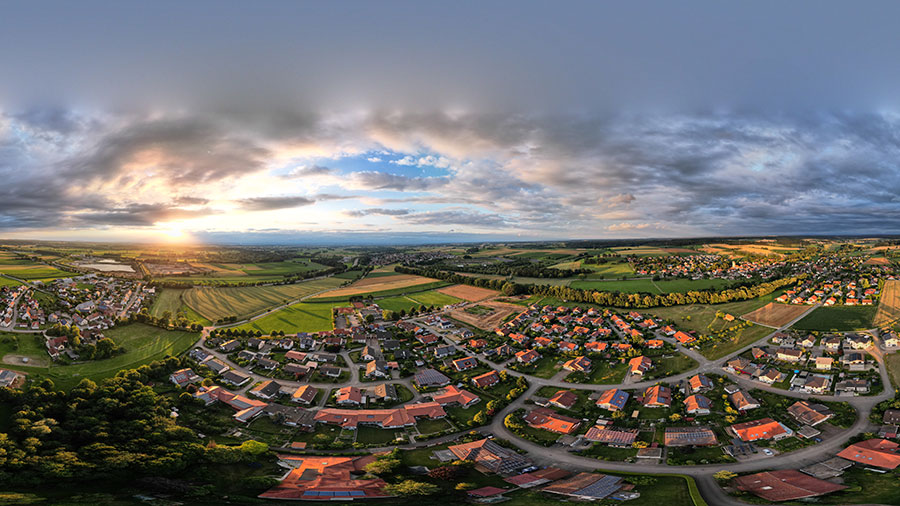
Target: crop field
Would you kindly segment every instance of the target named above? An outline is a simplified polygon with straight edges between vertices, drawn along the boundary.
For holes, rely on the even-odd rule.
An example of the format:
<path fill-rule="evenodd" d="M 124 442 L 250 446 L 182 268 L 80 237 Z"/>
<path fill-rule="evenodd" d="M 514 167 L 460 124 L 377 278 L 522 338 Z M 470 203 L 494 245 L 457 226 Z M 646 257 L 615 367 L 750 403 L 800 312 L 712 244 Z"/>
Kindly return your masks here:
<path fill-rule="evenodd" d="M 240 319 L 279 305 L 319 292 L 335 287 L 346 281 L 338 278 L 330 277 L 287 285 L 238 287 L 195 287 L 188 290 L 182 295 L 182 300 L 199 315 L 213 322 L 229 316 L 235 316 Z"/>
<path fill-rule="evenodd" d="M 594 270 L 594 272 L 588 275 L 587 278 L 591 279 L 600 278 L 620 278 L 624 276 L 633 276 L 634 272 L 630 264 L 626 262 L 618 262 L 616 263 L 595 264 L 585 263 L 581 263 L 581 268 Z"/>
<path fill-rule="evenodd" d="M 697 304 L 678 306 L 652 308 L 641 311 L 672 321 L 680 328 L 687 330 L 693 330 L 708 335 L 711 331 L 720 330 L 714 324 L 718 319 L 715 313 L 720 312 L 735 315 L 739 315 L 751 312 L 773 301 L 783 291 L 776 291 L 771 294 L 751 300 L 711 305 Z M 770 329 L 759 327 L 769 333 Z"/>
<path fill-rule="evenodd" d="M 0 287 L 5 286 L 18 286 L 22 284 L 21 282 L 8 278 L 9 277 L 0 276 Z"/>
<path fill-rule="evenodd" d="M 454 285 L 437 290 L 441 293 L 457 299 L 461 299 L 472 302 L 478 301 L 497 296 L 499 292 L 483 288 L 466 285 Z"/>
<path fill-rule="evenodd" d="M 575 280 L 568 285 L 573 288 L 603 291 L 617 291 L 625 293 L 651 293 L 655 294 L 678 293 L 683 293 L 695 290 L 718 289 L 727 287 L 731 282 L 723 279 L 676 279 L 655 281 L 646 277 L 646 279 L 616 280 L 605 281 L 593 280 Z"/>
<path fill-rule="evenodd" d="M 72 365 L 51 365 L 47 367 L 38 367 L 7 363 L 4 367 L 25 372 L 33 379 L 43 377 L 51 379 L 58 387 L 66 389 L 75 385 L 83 378 L 98 380 L 113 376 L 120 370 L 132 368 L 163 358 L 168 355 L 176 356 L 190 348 L 199 339 L 199 334 L 180 331 L 168 331 L 152 326 L 135 323 L 107 330 L 103 333 L 125 349 L 125 353 L 109 359 L 93 361 Z M 35 358 L 43 359 L 43 356 Z"/>
<path fill-rule="evenodd" d="M 521 306 L 494 301 L 486 301 L 478 304 L 478 306 L 492 309 L 492 311 L 486 313 L 479 311 L 483 314 L 472 314 L 463 308 L 454 308 L 449 314 L 453 318 L 483 330 L 494 330 L 507 316 L 523 311 Z"/>
<path fill-rule="evenodd" d="M 187 289 L 164 288 L 160 293 L 158 293 L 154 302 L 150 309 L 150 314 L 156 317 L 160 317 L 163 313 L 167 311 L 174 315 L 178 312 L 182 305 L 182 296 Z"/>
<path fill-rule="evenodd" d="M 765 306 L 743 315 L 743 318 L 757 324 L 775 328 L 782 327 L 797 318 L 810 309 L 809 306 L 781 304 L 775 302 L 771 302 Z"/>
<path fill-rule="evenodd" d="M 793 329 L 805 331 L 848 331 L 872 328 L 875 315 L 877 308 L 873 306 L 834 306 L 830 307 L 820 307 L 793 325 Z"/>
<path fill-rule="evenodd" d="M 636 247 L 620 247 L 610 248 L 616 253 L 622 255 L 649 256 L 663 256 L 667 254 L 663 249 L 657 247 L 647 246 L 638 246 Z"/>
<path fill-rule="evenodd" d="M 362 279 L 348 286 L 333 290 L 321 295 L 322 298 L 328 298 L 349 296 L 388 291 L 437 282 L 438 280 L 415 275 L 403 274 L 399 274 L 391 276 L 382 276 Z"/>
<path fill-rule="evenodd" d="M 286 276 L 327 269 L 328 267 L 314 262 L 307 258 L 298 258 L 290 260 L 279 262 L 246 263 L 242 264 L 232 263 L 195 263 L 191 265 L 209 270 L 208 272 L 192 274 L 184 276 L 162 276 L 156 279 L 167 281 L 190 281 L 200 284 L 211 284 L 250 283 L 282 280 Z"/>
<path fill-rule="evenodd" d="M 880 327 L 887 327 L 897 323 L 900 318 L 900 281 L 894 280 L 886 280 L 884 285 L 877 311 L 874 320 L 874 325 Z"/>
<path fill-rule="evenodd" d="M 50 280 L 74 276 L 74 273 L 63 271 L 54 267 L 27 259 L 21 259 L 8 252 L 0 252 L 0 274 L 4 274 L 29 281 L 38 280 Z"/>
<path fill-rule="evenodd" d="M 391 311 L 398 313 L 401 311 L 408 311 L 413 308 L 420 308 L 422 305 L 405 296 L 396 296 L 394 297 L 389 297 L 378 300 L 374 302 L 382 309 Z"/>
<path fill-rule="evenodd" d="M 287 333 L 327 331 L 334 329 L 332 307 L 344 304 L 300 302 L 261 317 L 257 319 L 234 328 L 238 330 L 259 331 L 265 334 L 270 334 L 274 331 L 283 331 Z"/>
<path fill-rule="evenodd" d="M 412 294 L 389 297 L 378 299 L 375 302 L 380 308 L 396 312 L 402 311 L 408 311 L 413 308 L 418 308 L 422 306 L 429 306 L 442 307 L 446 305 L 458 303 L 460 299 L 443 293 L 439 290 L 431 290 Z"/>

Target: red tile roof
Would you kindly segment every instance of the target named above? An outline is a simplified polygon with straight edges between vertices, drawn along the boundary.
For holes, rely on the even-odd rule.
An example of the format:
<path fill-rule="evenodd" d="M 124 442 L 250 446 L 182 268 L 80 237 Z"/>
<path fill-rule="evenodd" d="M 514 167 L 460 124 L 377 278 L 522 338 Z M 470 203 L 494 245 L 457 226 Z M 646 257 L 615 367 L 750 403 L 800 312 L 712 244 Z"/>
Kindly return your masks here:
<path fill-rule="evenodd" d="M 871 439 L 851 445 L 837 454 L 840 457 L 856 462 L 886 469 L 894 469 L 900 466 L 900 449 L 898 449 L 898 444 L 884 439 Z"/>

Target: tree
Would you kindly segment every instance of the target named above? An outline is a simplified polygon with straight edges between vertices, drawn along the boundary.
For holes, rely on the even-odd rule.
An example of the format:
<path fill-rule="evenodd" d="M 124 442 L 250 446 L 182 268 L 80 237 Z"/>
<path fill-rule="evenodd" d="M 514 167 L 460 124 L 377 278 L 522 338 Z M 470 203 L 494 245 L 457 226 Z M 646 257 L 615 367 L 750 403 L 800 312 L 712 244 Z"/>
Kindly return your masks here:
<path fill-rule="evenodd" d="M 478 425 L 482 425 L 486 423 L 487 419 L 487 418 L 483 411 L 479 411 L 474 415 L 473 420 L 474 424 Z"/>
<path fill-rule="evenodd" d="M 392 474 L 394 472 L 401 466 L 401 460 L 394 458 L 379 458 L 365 466 L 365 470 L 373 474 L 380 475 Z"/>
<path fill-rule="evenodd" d="M 428 472 L 428 476 L 431 478 L 444 481 L 450 481 L 462 476 L 466 470 L 458 466 L 447 465 L 449 466 L 441 466 L 433 469 Z"/>
<path fill-rule="evenodd" d="M 681 420 L 682 416 L 681 415 L 677 413 L 673 413 L 673 414 L 669 416 L 669 420 L 674 422 L 677 421 Z"/>
<path fill-rule="evenodd" d="M 439 486 L 428 483 L 425 483 L 407 479 L 396 484 L 389 484 L 385 486 L 385 491 L 392 495 L 403 496 L 422 496 L 433 495 L 439 491 Z"/>
<path fill-rule="evenodd" d="M 716 480 L 723 481 L 727 481 L 734 478 L 738 475 L 731 471 L 726 470 L 722 470 L 713 474 L 713 476 Z"/>

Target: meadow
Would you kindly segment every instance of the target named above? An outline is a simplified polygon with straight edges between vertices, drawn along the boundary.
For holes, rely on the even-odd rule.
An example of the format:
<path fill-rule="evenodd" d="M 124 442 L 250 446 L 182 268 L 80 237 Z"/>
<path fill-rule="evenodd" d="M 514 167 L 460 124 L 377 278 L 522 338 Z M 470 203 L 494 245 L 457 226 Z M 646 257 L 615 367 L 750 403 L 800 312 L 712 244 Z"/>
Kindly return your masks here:
<path fill-rule="evenodd" d="M 278 262 L 243 263 L 195 263 L 196 266 L 208 269 L 208 272 L 183 276 L 168 276 L 156 278 L 161 281 L 181 282 L 190 281 L 200 284 L 219 284 L 242 283 L 272 282 L 281 280 L 289 276 L 327 269 L 330 267 L 314 262 L 308 258 L 296 258 L 290 260 Z"/>
<path fill-rule="evenodd" d="M 442 293 L 436 290 L 428 290 L 430 291 L 419 292 L 407 295 L 388 297 L 375 300 L 375 302 L 380 308 L 396 312 L 405 311 L 423 306 L 431 306 L 440 307 L 461 302 L 461 299 Z"/>
<path fill-rule="evenodd" d="M 438 280 L 410 274 L 398 274 L 388 276 L 368 277 L 355 282 L 348 286 L 333 290 L 320 297 L 326 298 L 347 297 L 368 294 L 375 294 L 389 292 L 395 290 L 438 282 Z"/>
<path fill-rule="evenodd" d="M 894 280 L 885 281 L 880 300 L 874 321 L 874 325 L 881 327 L 887 327 L 899 321 L 900 321 L 900 281 Z"/>
<path fill-rule="evenodd" d="M 332 308 L 344 304 L 313 302 L 300 302 L 263 316 L 257 319 L 233 328 L 237 330 L 259 331 L 265 334 L 270 334 L 275 331 L 283 331 L 287 333 L 327 331 L 334 329 Z"/>
<path fill-rule="evenodd" d="M 182 300 L 199 315 L 213 322 L 226 317 L 234 316 L 240 319 L 252 316 L 273 307 L 339 286 L 347 280 L 333 277 L 329 277 L 298 283 L 285 285 L 238 287 L 196 287 L 189 289 L 182 294 Z"/>
<path fill-rule="evenodd" d="M 18 258 L 14 254 L 7 252 L 0 252 L 0 274 L 8 275 L 12 277 L 29 281 L 36 281 L 34 280 L 46 281 L 73 276 L 78 274 L 61 270 L 45 264 L 27 259 Z"/>
<path fill-rule="evenodd" d="M 199 334 L 182 331 L 168 331 L 148 325 L 133 323 L 104 331 L 105 335 L 124 348 L 125 352 L 112 358 L 75 364 L 61 365 L 54 364 L 44 367 L 28 366 L 17 363 L 2 366 L 26 373 L 30 379 L 50 378 L 59 388 L 68 389 L 75 385 L 85 377 L 95 381 L 114 376 L 119 370 L 133 368 L 163 358 L 168 355 L 176 356 L 193 346 L 199 338 Z M 40 346 L 34 347 L 28 342 L 33 336 L 22 334 L 19 338 L 19 348 L 14 354 L 32 356 L 40 361 L 45 360 L 45 352 Z"/>
<path fill-rule="evenodd" d="M 876 306 L 832 306 L 830 307 L 819 307 L 791 327 L 794 329 L 804 331 L 848 331 L 873 328 L 873 321 L 877 310 Z"/>

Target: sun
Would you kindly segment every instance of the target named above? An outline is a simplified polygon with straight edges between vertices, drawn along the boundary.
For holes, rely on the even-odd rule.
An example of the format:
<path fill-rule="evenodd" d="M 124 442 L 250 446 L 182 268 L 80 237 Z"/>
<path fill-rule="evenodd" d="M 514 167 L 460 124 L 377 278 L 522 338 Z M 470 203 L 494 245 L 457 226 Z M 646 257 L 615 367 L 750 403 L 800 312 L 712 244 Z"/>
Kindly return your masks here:
<path fill-rule="evenodd" d="M 183 228 L 183 225 L 179 223 L 165 223 L 159 230 L 160 234 L 169 242 L 179 242 L 187 239 L 188 235 Z"/>

